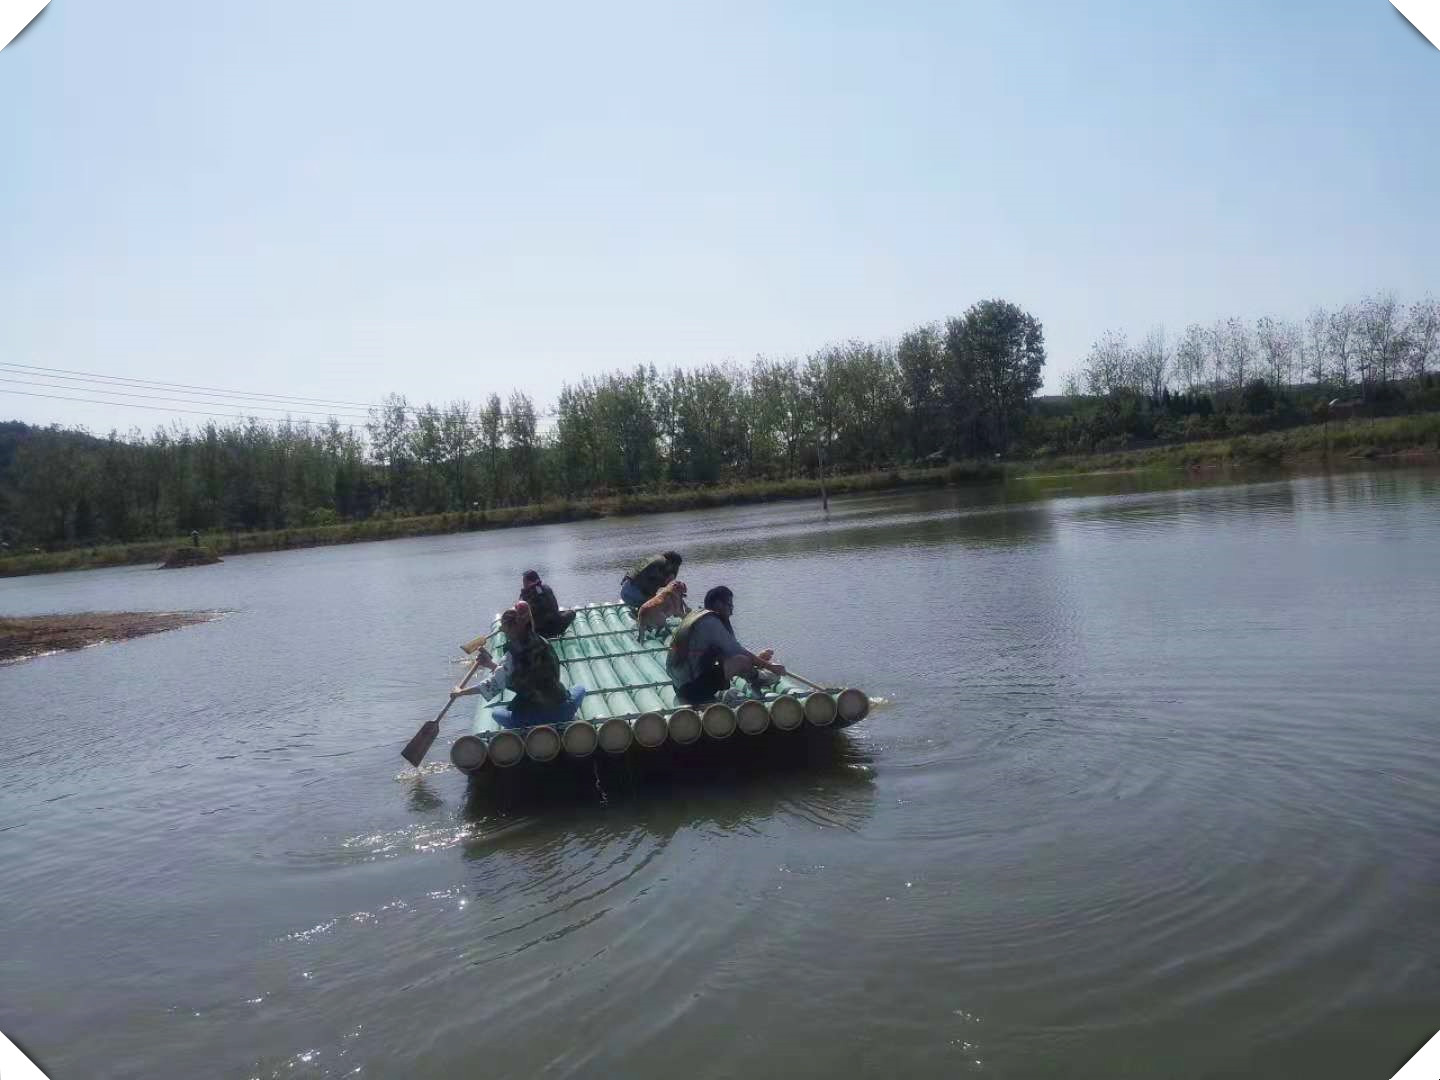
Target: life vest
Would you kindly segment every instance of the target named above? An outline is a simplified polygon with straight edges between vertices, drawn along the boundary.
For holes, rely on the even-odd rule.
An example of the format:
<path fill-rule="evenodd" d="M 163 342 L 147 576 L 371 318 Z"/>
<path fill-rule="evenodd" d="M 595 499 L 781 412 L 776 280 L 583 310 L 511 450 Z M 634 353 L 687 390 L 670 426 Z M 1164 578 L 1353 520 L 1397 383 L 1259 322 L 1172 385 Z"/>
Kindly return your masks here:
<path fill-rule="evenodd" d="M 634 567 L 628 575 L 630 582 L 638 588 L 649 600 L 671 574 L 671 566 L 664 556 L 657 554 Z"/>
<path fill-rule="evenodd" d="M 704 608 L 697 608 L 685 615 L 671 638 L 667 655 L 667 672 L 672 676 L 672 681 L 683 676 L 682 684 L 696 677 L 694 661 L 698 659 L 690 654 L 689 640 L 696 624 L 706 616 L 718 617 L 714 612 Z"/>
<path fill-rule="evenodd" d="M 512 658 L 512 669 L 506 684 L 516 694 L 512 708 L 521 710 L 554 708 L 567 702 L 567 693 L 559 677 L 560 665 L 553 648 L 545 638 L 532 630 L 524 641 L 512 640 L 507 642 L 506 651 Z"/>

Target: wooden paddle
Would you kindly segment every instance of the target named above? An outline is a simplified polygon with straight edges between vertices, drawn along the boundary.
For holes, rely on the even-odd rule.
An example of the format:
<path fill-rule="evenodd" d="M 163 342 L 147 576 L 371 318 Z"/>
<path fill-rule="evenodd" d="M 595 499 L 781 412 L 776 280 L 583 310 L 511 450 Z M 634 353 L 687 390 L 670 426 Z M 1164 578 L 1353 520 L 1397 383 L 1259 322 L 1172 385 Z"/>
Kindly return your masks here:
<path fill-rule="evenodd" d="M 785 673 L 787 677 L 791 678 L 819 692 L 830 693 L 829 689 L 813 682 L 788 669 Z"/>
<path fill-rule="evenodd" d="M 467 654 L 473 654 L 479 649 L 486 645 L 491 634 L 484 634 L 461 646 L 462 651 Z"/>
<path fill-rule="evenodd" d="M 424 723 L 413 738 L 402 750 L 402 757 L 415 767 L 419 767 L 439 733 L 439 724 L 457 697 L 451 697 L 435 719 Z M 460 688 L 464 688 L 481 664 L 484 655 L 477 657 L 460 684 Z"/>

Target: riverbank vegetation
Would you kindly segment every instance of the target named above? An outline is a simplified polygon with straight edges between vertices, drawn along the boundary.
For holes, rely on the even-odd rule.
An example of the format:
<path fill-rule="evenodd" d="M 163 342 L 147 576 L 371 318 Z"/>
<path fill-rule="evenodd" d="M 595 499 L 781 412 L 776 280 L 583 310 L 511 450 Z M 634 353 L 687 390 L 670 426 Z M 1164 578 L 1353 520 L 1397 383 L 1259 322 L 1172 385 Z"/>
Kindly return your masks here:
<path fill-rule="evenodd" d="M 564 387 L 554 408 L 540 413 L 524 392 L 492 393 L 478 409 L 466 401 L 417 407 L 394 395 L 372 411 L 364 427 L 242 421 L 97 438 L 85 432 L 0 425 L 0 539 L 15 548 L 46 550 L 166 539 L 196 530 L 204 534 L 309 530 L 394 517 L 479 514 L 504 519 L 506 510 L 558 503 L 705 500 L 696 490 L 814 481 L 820 473 L 854 473 L 995 455 L 1011 442 L 1041 381 L 1045 342 L 1039 321 L 1013 304 L 996 299 L 976 304 L 963 315 L 906 336 L 897 348 L 854 342 L 823 350 L 803 361 L 758 359 L 749 367 L 710 366 L 661 374 L 652 367 L 589 378 Z"/>
<path fill-rule="evenodd" d="M 916 328 L 892 343 L 848 342 L 807 356 L 661 372 L 652 367 L 589 377 L 564 387 L 553 407 L 540 411 L 523 391 L 420 407 L 392 394 L 362 425 L 245 421 L 118 435 L 0 423 L 0 545 L 0 575 L 163 560 L 191 529 L 222 554 L 818 495 L 822 478 L 831 492 L 942 484 L 1038 471 L 1285 462 L 1324 455 L 1385 454 L 1433 446 L 1440 391 L 1434 371 L 1440 339 L 1440 305 L 1431 297 L 1407 307 L 1383 294 L 1294 324 L 1267 318 L 1190 326 L 1174 341 L 1157 328 L 1133 345 L 1123 331 L 1108 332 L 1096 342 L 1061 396 L 1036 398 L 1047 353 L 1039 320 L 1007 300 L 982 301 L 958 317 Z"/>
<path fill-rule="evenodd" d="M 1225 439 L 1090 454 L 1047 456 L 1023 461 L 957 463 L 826 477 L 825 490 L 831 495 L 942 487 L 979 483 L 1019 482 L 1047 474 L 1145 470 L 1262 469 L 1291 466 L 1359 464 L 1377 458 L 1395 458 L 1415 454 L 1440 457 L 1440 412 L 1375 420 L 1359 419 Z M 362 521 L 276 530 L 207 533 L 205 543 L 210 552 L 240 554 L 584 520 L 599 517 L 684 510 L 792 499 L 818 499 L 822 490 L 817 478 L 798 478 L 646 493 L 631 493 L 580 500 L 552 499 L 539 504 L 430 515 L 378 514 Z M 33 552 L 0 558 L 0 577 L 158 562 L 183 543 L 178 539 Z"/>

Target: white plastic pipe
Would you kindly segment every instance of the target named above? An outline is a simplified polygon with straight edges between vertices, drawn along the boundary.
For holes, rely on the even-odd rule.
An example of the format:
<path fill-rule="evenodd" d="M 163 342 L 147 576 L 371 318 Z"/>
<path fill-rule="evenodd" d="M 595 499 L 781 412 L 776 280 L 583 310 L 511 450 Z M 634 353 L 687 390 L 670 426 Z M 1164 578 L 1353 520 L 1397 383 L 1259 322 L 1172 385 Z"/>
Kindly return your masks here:
<path fill-rule="evenodd" d="M 842 726 L 847 726 L 860 721 L 867 715 L 870 707 L 870 700 L 864 692 L 854 688 L 848 688 L 841 691 L 836 701 L 836 715 Z"/>
<path fill-rule="evenodd" d="M 757 700 L 748 700 L 739 705 L 736 711 L 736 718 L 737 726 L 741 732 L 752 735 L 761 734 L 768 728 L 771 722 L 770 714 L 763 703 Z"/>
<path fill-rule="evenodd" d="M 612 716 L 600 724 L 597 734 L 598 745 L 604 752 L 615 755 L 622 754 L 629 748 L 633 738 L 631 727 L 626 721 L 617 716 Z"/>
<path fill-rule="evenodd" d="M 702 715 L 702 724 L 707 734 L 714 739 L 725 739 L 734 733 L 737 723 L 735 711 L 728 705 L 721 703 L 717 703 L 708 706 Z"/>
<path fill-rule="evenodd" d="M 490 740 L 488 747 L 489 759 L 500 768 L 512 767 L 525 757 L 525 742 L 517 732 L 507 729 L 496 733 Z"/>
<path fill-rule="evenodd" d="M 487 750 L 485 742 L 471 733 L 460 737 L 453 743 L 450 752 L 450 758 L 453 765 L 462 772 L 469 774 L 482 768 L 487 759 Z"/>
<path fill-rule="evenodd" d="M 561 751 L 561 740 L 558 732 L 552 725 L 537 725 L 529 729 L 525 741 L 526 753 L 531 759 L 542 763 L 552 761 Z"/>
<path fill-rule="evenodd" d="M 792 731 L 804 724 L 805 712 L 803 707 L 797 699 L 786 694 L 770 702 L 769 709 L 771 719 L 776 729 L 783 731 Z"/>
<path fill-rule="evenodd" d="M 643 747 L 652 748 L 662 745 L 668 737 L 668 731 L 665 719 L 658 711 L 648 711 L 633 720 L 633 734 L 636 743 Z"/>
<path fill-rule="evenodd" d="M 586 720 L 576 720 L 566 726 L 561 736 L 561 742 L 567 754 L 576 757 L 587 757 L 597 748 L 598 738 L 595 726 Z"/>
<path fill-rule="evenodd" d="M 696 741 L 702 733 L 702 727 L 700 715 L 693 708 L 682 708 L 671 714 L 668 723 L 670 738 L 678 744 L 687 745 Z"/>
<path fill-rule="evenodd" d="M 804 713 L 807 721 L 817 727 L 827 726 L 833 722 L 836 714 L 836 702 L 828 693 L 814 692 L 807 696 L 804 702 Z"/>

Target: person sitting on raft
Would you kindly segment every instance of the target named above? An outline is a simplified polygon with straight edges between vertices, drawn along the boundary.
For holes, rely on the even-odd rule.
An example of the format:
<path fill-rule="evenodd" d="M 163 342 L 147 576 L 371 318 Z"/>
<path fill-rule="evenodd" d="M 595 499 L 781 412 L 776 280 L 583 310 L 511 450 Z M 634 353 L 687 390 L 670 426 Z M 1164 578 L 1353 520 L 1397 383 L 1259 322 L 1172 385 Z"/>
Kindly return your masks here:
<path fill-rule="evenodd" d="M 512 702 L 492 710 L 493 719 L 502 727 L 527 727 L 540 724 L 562 725 L 571 721 L 587 691 L 581 684 L 567 690 L 559 679 L 560 665 L 554 649 L 546 639 L 534 630 L 528 603 L 521 601 L 501 615 L 500 626 L 506 637 L 503 660 L 498 665 L 483 647 L 478 652 L 480 663 L 492 670 L 490 676 L 465 688 L 453 687 L 450 697 L 481 694 L 489 701 L 508 688 L 516 694 Z"/>
<path fill-rule="evenodd" d="M 652 556 L 637 565 L 621 580 L 620 598 L 633 612 L 654 596 L 660 587 L 677 577 L 682 558 L 676 551 L 668 551 Z"/>
<path fill-rule="evenodd" d="M 560 608 L 553 590 L 541 580 L 539 573 L 534 568 L 523 572 L 522 587 L 519 598 L 530 606 L 535 630 L 546 638 L 560 637 L 567 631 L 576 617 L 576 611 Z"/>
<path fill-rule="evenodd" d="M 735 637 L 731 623 L 734 607 L 733 591 L 725 586 L 717 586 L 706 593 L 703 607 L 693 611 L 683 618 L 672 639 L 667 653 L 666 668 L 678 698 L 690 705 L 708 701 L 727 690 L 735 676 L 743 676 L 758 692 L 785 672 L 784 666 L 772 662 L 773 650 L 768 648 L 752 654 Z"/>

